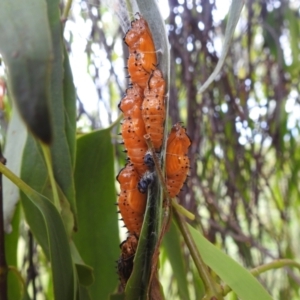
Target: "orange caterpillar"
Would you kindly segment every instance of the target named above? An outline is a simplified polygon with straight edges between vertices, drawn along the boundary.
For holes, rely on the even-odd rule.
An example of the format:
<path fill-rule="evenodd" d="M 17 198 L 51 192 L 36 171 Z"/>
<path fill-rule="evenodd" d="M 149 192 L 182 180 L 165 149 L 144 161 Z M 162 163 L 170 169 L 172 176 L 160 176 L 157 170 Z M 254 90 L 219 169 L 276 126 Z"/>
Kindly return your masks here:
<path fill-rule="evenodd" d="M 167 141 L 166 158 L 166 183 L 169 194 L 172 198 L 178 195 L 185 181 L 188 174 L 189 169 L 190 165 L 189 159 L 187 155 L 188 149 L 191 144 L 190 139 L 186 133 L 186 129 L 181 126 L 180 123 L 176 123 L 172 128 Z"/>
<path fill-rule="evenodd" d="M 164 104 L 165 96 L 165 81 L 163 78 L 162 72 L 157 69 L 153 71 L 149 80 L 147 88 L 144 90 L 144 94 L 145 98 L 142 105 L 142 116 L 145 123 L 146 131 L 150 135 L 155 151 L 159 152 L 162 144 L 164 132 L 165 113 L 165 102 Z"/>
<path fill-rule="evenodd" d="M 129 74 L 131 78 L 132 83 L 137 83 L 140 87 L 145 88 L 149 78 L 151 71 L 156 68 L 157 62 L 155 48 L 151 32 L 146 21 L 143 17 L 139 15 L 139 18 L 135 20 L 131 23 L 131 28 L 126 34 L 124 38 L 125 42 L 129 48 L 128 69 Z"/>
<path fill-rule="evenodd" d="M 122 124 L 121 132 L 126 150 L 127 150 L 128 156 L 130 160 L 135 167 L 137 173 L 141 176 L 146 172 L 147 168 L 144 162 L 144 157 L 147 150 L 147 145 L 143 136 L 146 134 L 145 126 L 144 122 L 142 118 L 142 113 L 141 108 L 143 100 L 143 92 L 141 88 L 135 83 L 131 88 L 127 89 L 125 97 L 120 101 L 119 107 L 124 115 L 124 120 Z"/>
<path fill-rule="evenodd" d="M 117 177 L 117 179 L 120 184 L 120 194 L 118 200 L 118 206 L 125 225 L 127 228 L 130 234 L 139 236 L 143 221 L 147 198 L 147 194 L 140 193 L 137 187 L 139 181 L 139 177 L 135 169 L 133 164 L 129 163 L 120 172 Z"/>

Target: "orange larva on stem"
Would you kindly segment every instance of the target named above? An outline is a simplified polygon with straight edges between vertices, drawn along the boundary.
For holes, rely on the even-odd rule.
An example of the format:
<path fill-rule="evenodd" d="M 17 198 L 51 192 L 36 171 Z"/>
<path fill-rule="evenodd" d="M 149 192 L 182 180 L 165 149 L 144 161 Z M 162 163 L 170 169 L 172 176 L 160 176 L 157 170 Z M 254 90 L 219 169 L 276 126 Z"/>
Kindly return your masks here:
<path fill-rule="evenodd" d="M 130 54 L 128 60 L 128 70 L 130 77 L 132 83 L 135 83 L 139 85 L 140 87 L 145 88 L 149 79 L 150 75 L 143 67 L 141 62 L 139 58 L 140 56 L 140 54 Z"/>
<path fill-rule="evenodd" d="M 144 100 L 142 106 L 142 116 L 145 123 L 146 131 L 150 135 L 155 151 L 159 152 L 162 144 L 164 132 L 164 128 L 165 116 L 166 113 L 165 108 L 165 81 L 162 74 L 160 70 L 156 69 L 151 75 L 149 80 L 148 85 L 144 91 Z"/>
<path fill-rule="evenodd" d="M 121 101 L 118 106 L 121 111 L 123 112 L 124 118 L 128 117 L 132 118 L 137 109 L 141 110 L 141 105 L 143 101 L 143 89 L 142 89 L 136 84 L 134 84 L 126 90 L 126 94 Z"/>
<path fill-rule="evenodd" d="M 157 64 L 155 46 L 153 41 L 152 34 L 148 26 L 147 21 L 143 17 L 139 15 L 139 18 L 132 22 L 132 27 L 126 34 L 124 38 L 125 43 L 127 44 L 129 48 L 128 71 L 131 78 L 131 83 L 137 83 L 140 87 L 145 88 L 149 78 L 151 71 L 155 69 Z"/>
<path fill-rule="evenodd" d="M 118 200 L 118 205 L 120 213 L 123 219 L 124 223 L 128 230 L 130 234 L 139 236 L 140 231 L 142 226 L 146 204 L 147 196 L 148 195 L 140 193 L 137 187 L 139 181 L 139 177 L 135 169 L 133 164 L 129 163 L 120 172 L 117 177 L 117 179 L 120 184 L 120 194 Z"/>
<path fill-rule="evenodd" d="M 146 164 L 144 162 L 144 157 L 147 150 L 147 145 L 144 138 L 146 131 L 144 122 L 142 118 L 142 113 L 141 108 L 143 100 L 143 96 L 142 89 L 135 83 L 132 88 L 127 89 L 125 97 L 121 101 L 119 105 L 120 108 L 124 114 L 124 120 L 122 124 L 121 131 L 124 143 L 125 148 L 127 151 L 128 156 L 130 160 L 135 167 L 137 173 L 141 176 L 146 172 L 147 168 Z"/>
<path fill-rule="evenodd" d="M 190 138 L 188 136 L 185 129 L 179 124 L 181 123 L 177 123 L 173 126 L 167 141 L 166 158 L 166 183 L 167 187 L 170 197 L 174 197 L 177 196 L 186 179 L 187 175 L 189 171 L 190 163 L 189 159 L 187 155 L 188 149 L 191 144 Z"/>

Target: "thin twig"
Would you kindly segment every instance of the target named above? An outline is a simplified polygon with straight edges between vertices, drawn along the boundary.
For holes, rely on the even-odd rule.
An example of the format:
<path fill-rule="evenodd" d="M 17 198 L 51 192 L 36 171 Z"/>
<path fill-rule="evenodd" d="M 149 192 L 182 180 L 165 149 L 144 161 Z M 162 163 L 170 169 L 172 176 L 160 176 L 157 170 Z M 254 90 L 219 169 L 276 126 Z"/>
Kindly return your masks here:
<path fill-rule="evenodd" d="M 113 128 L 120 123 L 120 122 L 123 118 L 123 113 L 121 113 L 116 120 L 112 123 L 111 123 L 109 127 L 106 128 L 108 129 L 112 129 Z"/>
<path fill-rule="evenodd" d="M 66 21 L 68 18 L 69 12 L 72 5 L 72 0 L 67 0 L 66 4 L 64 8 L 63 14 L 62 14 L 61 18 L 63 22 L 67 22 Z"/>
<path fill-rule="evenodd" d="M 174 210 L 173 214 L 174 218 L 183 237 L 192 257 L 199 274 L 204 284 L 206 291 L 206 295 L 203 299 L 224 299 L 221 295 L 221 289 L 212 277 L 200 254 L 190 233 L 188 229 L 185 221 L 181 215 L 175 210 Z"/>
<path fill-rule="evenodd" d="M 47 168 L 50 181 L 53 194 L 53 202 L 59 212 L 61 211 L 60 203 L 59 198 L 58 192 L 52 166 L 51 155 L 50 148 L 46 145 L 42 143 L 41 142 L 41 147 L 43 151 L 44 156 Z"/>

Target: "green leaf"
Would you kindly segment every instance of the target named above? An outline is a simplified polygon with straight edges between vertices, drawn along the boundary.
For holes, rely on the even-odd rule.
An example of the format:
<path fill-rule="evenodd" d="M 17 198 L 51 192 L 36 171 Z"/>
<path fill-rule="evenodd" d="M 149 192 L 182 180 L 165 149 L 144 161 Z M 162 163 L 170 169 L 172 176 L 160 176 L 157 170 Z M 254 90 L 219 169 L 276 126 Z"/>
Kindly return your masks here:
<path fill-rule="evenodd" d="M 28 135 L 26 143 L 23 154 L 23 159 L 21 173 L 21 178 L 36 191 L 42 194 L 49 199 L 53 201 L 53 195 L 47 169 L 42 150 L 38 142 L 30 135 Z M 74 218 L 72 213 L 70 209 L 70 205 L 65 196 L 62 192 L 59 186 L 57 186 L 59 197 L 61 209 L 61 214 L 68 236 L 70 237 L 73 231 L 74 225 Z M 43 241 L 39 241 L 47 256 L 47 246 Z M 35 222 L 34 216 L 28 216 L 30 222 Z"/>
<path fill-rule="evenodd" d="M 190 231 L 192 235 L 198 249 L 205 263 L 228 285 L 241 299 L 246 300 L 258 300 L 256 299 L 273 300 L 269 294 L 252 274 L 216 247 L 203 237 L 199 232 L 189 225 L 188 226 Z"/>
<path fill-rule="evenodd" d="M 65 47 L 63 47 L 64 51 L 64 58 L 63 63 L 64 71 L 63 84 L 64 100 L 65 128 L 66 136 L 70 151 L 71 164 L 75 169 L 75 160 L 76 138 L 76 96 L 75 89 L 73 81 L 73 77 L 69 60 L 69 57 Z"/>
<path fill-rule="evenodd" d="M 116 289 L 118 282 L 115 262 L 120 254 L 119 249 L 118 218 L 115 205 L 116 199 L 113 149 L 109 130 L 101 130 L 79 137 L 77 141 L 76 163 L 75 174 L 76 198 L 78 209 L 78 231 L 74 236 L 74 241 L 80 254 L 84 261 L 94 269 L 95 282 L 89 288 L 92 299 L 107 299 L 109 295 Z"/>
<path fill-rule="evenodd" d="M 49 252 L 51 264 L 55 300 L 75 299 L 74 293 L 75 289 L 74 284 L 75 281 L 73 271 L 73 266 L 67 235 L 61 218 L 58 212 L 52 203 L 48 199 L 37 193 L 26 194 L 21 193 L 22 203 L 27 221 L 29 215 L 34 215 L 39 219 L 39 223 L 35 222 L 35 223 L 30 222 L 30 228 L 38 241 L 44 240 L 44 243 L 47 242 L 47 247 Z"/>
<path fill-rule="evenodd" d="M 83 263 L 75 263 L 77 273 L 79 281 L 79 283 L 83 286 L 89 286 L 93 283 L 94 279 L 93 274 L 93 269 L 87 265 Z"/>
<path fill-rule="evenodd" d="M 21 201 L 25 214 L 26 220 L 27 220 L 31 230 L 38 241 L 43 241 L 44 245 L 43 246 L 47 249 L 46 254 L 50 257 L 54 291 L 55 299 L 57 300 L 74 299 L 75 285 L 75 278 L 73 272 L 73 264 L 72 262 L 68 239 L 62 220 L 56 208 L 47 198 L 33 190 L 33 189 L 21 180 L 1 163 L 0 166 L 0 172 L 16 184 L 21 191 Z"/>
<path fill-rule="evenodd" d="M 23 152 L 22 163 L 20 174 L 20 178 L 33 189 L 47 197 L 48 196 L 50 198 L 52 194 L 48 180 L 48 177 L 46 167 L 44 160 L 42 151 L 39 145 L 32 135 L 28 135 L 24 150 Z M 44 234 L 47 230 L 44 224 L 43 218 L 39 211 L 37 207 L 32 205 L 29 201 L 29 207 L 27 207 L 28 200 L 22 204 L 25 214 L 27 212 L 27 221 L 32 231 L 35 230 L 35 237 L 38 241 L 48 259 L 50 260 L 50 256 L 47 235 Z"/>
<path fill-rule="evenodd" d="M 215 79 L 219 73 L 225 61 L 228 52 L 230 47 L 232 38 L 244 4 L 244 0 L 232 0 L 232 1 L 229 13 L 228 21 L 225 33 L 224 45 L 222 51 L 220 58 L 214 70 L 207 80 L 206 81 L 200 88 L 198 92 L 200 94 L 204 92 L 208 87 Z"/>
<path fill-rule="evenodd" d="M 90 286 L 94 281 L 93 270 L 90 266 L 86 265 L 80 256 L 80 255 L 74 243 L 72 241 L 70 245 L 71 247 L 71 251 L 72 257 L 76 267 L 79 283 L 84 286 Z"/>
<path fill-rule="evenodd" d="M 73 88 L 71 81 L 72 79 L 68 58 L 63 59 L 64 47 L 62 40 L 62 25 L 59 12 L 59 5 L 60 1 L 56 0 L 47 0 L 48 6 L 48 17 L 50 25 L 53 47 L 54 58 L 51 76 L 51 93 L 50 97 L 52 105 L 51 108 L 51 115 L 53 126 L 53 141 L 51 145 L 51 152 L 54 175 L 56 181 L 60 187 L 63 193 L 70 203 L 71 209 L 76 217 L 76 212 L 75 193 L 73 175 L 74 171 L 75 143 L 75 129 L 76 125 L 75 112 L 75 107 L 76 103 Z"/>
<path fill-rule="evenodd" d="M 186 273 L 187 275 L 187 269 L 184 263 L 183 254 L 181 250 L 181 246 L 180 242 L 179 233 L 173 221 L 172 221 L 171 225 L 169 229 L 166 233 L 163 240 L 163 245 L 167 252 L 169 261 L 170 261 L 172 267 L 173 273 L 174 278 L 176 279 L 179 293 L 181 299 L 190 299 L 189 295 L 187 278 Z"/>
<path fill-rule="evenodd" d="M 25 126 L 20 117 L 19 113 L 13 109 L 7 132 L 4 152 L 4 156 L 8 162 L 6 164 L 9 169 L 19 176 L 21 167 L 23 151 L 25 144 L 27 136 L 27 131 Z M 17 187 L 9 180 L 5 177 L 3 177 L 3 189 L 4 211 L 4 224 L 6 232 L 10 232 L 10 222 L 13 216 L 15 208 L 20 198 L 19 191 Z"/>
<path fill-rule="evenodd" d="M 0 2 L 0 28 L 5 28 L 5 30 L 1 30 L 0 39 L 0 52 L 8 69 L 8 78 L 10 91 L 17 105 L 21 115 L 29 129 L 40 139 L 46 143 L 50 143 L 52 136 L 51 123 L 49 111 L 49 79 L 52 57 L 51 38 L 47 18 L 47 7 L 44 1 L 36 0 L 29 0 L 25 1 L 19 0 L 14 1 L 4 0 Z"/>
<path fill-rule="evenodd" d="M 125 294 L 123 293 L 121 294 L 115 294 L 111 295 L 109 299 L 112 300 L 125 300 Z"/>
<path fill-rule="evenodd" d="M 85 286 L 79 285 L 78 295 L 77 300 L 92 300 L 91 296 L 90 295 L 89 291 Z"/>

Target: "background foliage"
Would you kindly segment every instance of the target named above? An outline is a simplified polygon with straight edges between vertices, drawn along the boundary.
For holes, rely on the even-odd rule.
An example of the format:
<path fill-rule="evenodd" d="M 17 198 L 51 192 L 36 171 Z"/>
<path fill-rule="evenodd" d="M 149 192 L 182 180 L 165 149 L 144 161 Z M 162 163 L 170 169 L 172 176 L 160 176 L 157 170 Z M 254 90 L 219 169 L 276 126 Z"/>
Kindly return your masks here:
<path fill-rule="evenodd" d="M 197 216 L 192 225 L 203 232 L 207 239 L 249 269 L 280 258 L 299 260 L 299 174 L 300 169 L 299 128 L 300 105 L 299 100 L 299 43 L 300 21 L 299 1 L 253 0 L 247 1 L 241 15 L 228 56 L 220 74 L 203 94 L 198 93 L 201 86 L 213 71 L 219 59 L 228 18 L 225 6 L 216 1 L 168 1 L 169 13 L 166 19 L 171 54 L 169 125 L 182 120 L 192 141 L 189 154 L 192 168 L 187 184 L 179 196 L 179 202 Z M 76 164 L 75 151 L 70 150 L 69 162 L 57 156 L 57 164 L 62 159 L 68 173 L 75 172 L 74 182 L 60 182 L 68 199 L 74 199 L 73 187 L 76 191 L 78 227 L 85 228 L 74 235 L 76 246 L 85 263 L 94 267 L 95 284 L 89 288 L 89 294 L 105 297 L 117 289 L 117 277 L 113 273 L 114 261 L 118 256 L 117 218 L 112 204 L 116 200 L 112 178 L 125 163 L 125 155 L 117 134 L 119 130 L 116 126 L 110 131 L 106 129 L 116 118 L 119 113 L 117 106 L 128 84 L 125 70 L 127 51 L 122 39 L 128 21 L 121 7 L 104 2 L 83 0 L 74 2 L 64 32 L 65 43 L 73 73 L 76 90 L 77 116 L 77 134 L 94 131 L 77 139 Z M 175 227 L 171 227 L 162 246 L 160 271 L 166 299 L 198 299 L 204 291 L 189 253 Z M 15 254 L 8 258 L 10 265 L 18 265 L 27 281 L 31 295 L 47 295 L 48 299 L 52 299 L 49 277 L 49 267 L 43 253 L 32 238 L 18 208 L 13 220 L 14 232 L 6 238 L 11 240 L 9 254 L 19 242 L 19 249 L 28 244 L 28 251 L 21 252 L 18 264 Z M 258 278 L 275 299 L 299 299 L 300 274 L 298 270 L 286 267 L 266 272 Z M 10 103 L 6 106 L 1 121 L 4 138 L 7 120 L 10 115 Z M 66 129 L 63 144 L 73 149 L 72 129 Z M 90 180 L 111 184 L 105 191 L 100 184 L 96 190 L 91 189 L 98 185 Z M 96 263 L 110 261 L 109 266 L 101 271 Z M 35 145 L 27 139 L 26 149 L 31 153 Z M 45 180 L 37 190 L 42 193 L 47 185 Z M 106 241 L 104 250 L 102 244 L 94 241 Z M 20 239 L 15 235 L 20 227 Z M 83 294 L 87 285 L 81 284 Z M 179 252 L 170 250 L 176 245 Z M 89 218 L 98 221 L 94 223 L 88 222 Z M 119 19 L 115 17 L 114 11 L 119 13 Z M 62 98 L 73 97 L 65 93 Z M 99 138 L 102 146 L 96 146 Z M 60 3 L 62 12 L 65 4 Z M 103 292 L 103 285 L 108 289 Z"/>

